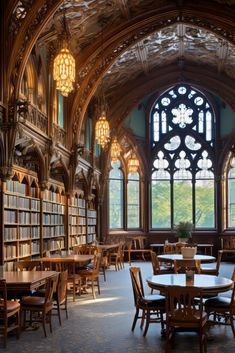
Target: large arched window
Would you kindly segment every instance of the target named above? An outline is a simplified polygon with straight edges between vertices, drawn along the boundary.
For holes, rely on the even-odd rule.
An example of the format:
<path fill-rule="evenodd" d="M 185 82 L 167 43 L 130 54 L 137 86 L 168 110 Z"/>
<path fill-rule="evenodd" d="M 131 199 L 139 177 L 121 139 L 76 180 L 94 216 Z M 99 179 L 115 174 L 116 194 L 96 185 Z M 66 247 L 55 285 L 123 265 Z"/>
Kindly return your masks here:
<path fill-rule="evenodd" d="M 165 92 L 156 102 L 152 111 L 151 119 L 152 125 L 152 163 L 151 198 L 151 227 L 154 229 L 173 229 L 174 225 L 181 221 L 192 221 L 196 228 L 215 228 L 214 166 L 215 146 L 215 122 L 213 110 L 207 98 L 199 91 L 185 84 L 181 84 L 174 87 Z"/>
<path fill-rule="evenodd" d="M 109 173 L 109 225 L 110 229 L 118 229 L 123 228 L 123 183 L 124 185 L 123 173 L 121 169 L 120 168 L 120 161 L 115 162 L 117 163 L 112 163 L 112 168 L 110 172 Z"/>

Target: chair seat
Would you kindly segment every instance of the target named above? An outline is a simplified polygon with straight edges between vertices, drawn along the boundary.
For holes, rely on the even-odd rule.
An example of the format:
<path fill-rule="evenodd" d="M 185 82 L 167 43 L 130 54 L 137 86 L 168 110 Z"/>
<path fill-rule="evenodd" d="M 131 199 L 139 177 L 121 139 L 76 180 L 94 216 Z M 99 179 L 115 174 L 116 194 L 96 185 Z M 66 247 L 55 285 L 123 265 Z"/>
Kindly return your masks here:
<path fill-rule="evenodd" d="M 93 271 L 92 269 L 83 269 L 85 270 L 80 270 L 79 273 L 79 275 L 84 276 L 92 275 Z"/>
<path fill-rule="evenodd" d="M 45 297 L 33 296 L 29 296 L 27 297 L 23 297 L 21 302 L 21 306 L 43 306 L 45 302 Z"/>
<path fill-rule="evenodd" d="M 16 301 L 7 301 L 7 312 L 15 311 L 16 310 L 20 308 L 20 303 Z"/>
<path fill-rule="evenodd" d="M 144 300 L 149 301 L 159 301 L 161 300 L 165 302 L 165 297 L 161 295 L 157 294 L 155 296 L 155 294 L 153 295 L 148 295 L 144 296 Z"/>
<path fill-rule="evenodd" d="M 217 308 L 228 308 L 228 310 L 231 302 L 231 299 L 227 297 L 218 296 L 206 300 L 205 304 L 205 308 L 212 307 L 216 309 Z"/>

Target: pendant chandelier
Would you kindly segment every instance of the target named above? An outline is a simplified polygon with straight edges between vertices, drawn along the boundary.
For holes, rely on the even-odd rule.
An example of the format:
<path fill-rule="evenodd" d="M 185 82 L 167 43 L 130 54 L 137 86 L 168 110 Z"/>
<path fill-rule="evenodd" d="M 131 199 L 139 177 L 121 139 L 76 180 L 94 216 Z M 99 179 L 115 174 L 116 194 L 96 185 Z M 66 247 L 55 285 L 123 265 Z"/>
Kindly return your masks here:
<path fill-rule="evenodd" d="M 56 82 L 56 89 L 60 91 L 63 96 L 67 97 L 69 93 L 73 90 L 73 84 L 75 81 L 75 60 L 68 48 L 68 42 L 69 34 L 68 29 L 66 25 L 65 13 L 64 12 L 63 20 L 64 34 L 64 38 L 62 41 L 62 48 L 57 56 L 55 57 L 53 65 L 53 77 Z"/>
<path fill-rule="evenodd" d="M 128 171 L 130 174 L 134 174 L 137 173 L 139 166 L 139 161 L 134 153 L 132 153 L 132 154 L 128 161 Z"/>
<path fill-rule="evenodd" d="M 95 136 L 97 143 L 97 144 L 101 145 L 102 149 L 106 145 L 109 140 L 110 133 L 110 129 L 109 124 L 106 118 L 106 114 L 104 110 L 103 110 L 97 122 L 96 121 L 95 132 Z"/>
<path fill-rule="evenodd" d="M 110 150 L 110 154 L 111 162 L 115 163 L 119 159 L 121 150 L 120 144 L 118 142 L 116 138 L 114 138 L 112 142 Z"/>
<path fill-rule="evenodd" d="M 97 144 L 101 145 L 103 149 L 108 142 L 109 142 L 110 138 L 110 130 L 109 123 L 106 117 L 107 107 L 107 106 L 104 95 L 103 84 L 103 77 L 102 75 L 101 88 L 101 92 L 99 100 L 99 105 L 101 113 L 100 116 L 97 121 L 95 127 L 95 138 L 97 142 Z M 101 33 L 102 39 L 102 45 L 101 49 L 102 61 L 102 72 L 104 71 L 103 50 L 103 28 Z"/>

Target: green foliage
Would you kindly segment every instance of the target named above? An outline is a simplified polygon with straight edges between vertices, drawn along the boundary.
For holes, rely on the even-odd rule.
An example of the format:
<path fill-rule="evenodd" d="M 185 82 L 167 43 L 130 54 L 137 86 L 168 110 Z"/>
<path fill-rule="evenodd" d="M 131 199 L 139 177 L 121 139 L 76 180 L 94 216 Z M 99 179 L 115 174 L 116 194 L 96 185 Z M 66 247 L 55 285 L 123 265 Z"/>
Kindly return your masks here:
<path fill-rule="evenodd" d="M 191 237 L 192 226 L 193 226 L 192 222 L 188 221 L 181 221 L 175 226 L 176 234 L 179 238 L 187 238 Z"/>

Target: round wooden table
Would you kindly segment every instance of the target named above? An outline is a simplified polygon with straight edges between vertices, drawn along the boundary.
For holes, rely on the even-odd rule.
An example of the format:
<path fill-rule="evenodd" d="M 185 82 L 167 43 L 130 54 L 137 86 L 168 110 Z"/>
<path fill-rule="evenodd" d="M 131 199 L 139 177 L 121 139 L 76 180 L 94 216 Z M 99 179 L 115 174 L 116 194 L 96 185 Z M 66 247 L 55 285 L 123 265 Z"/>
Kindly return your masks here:
<path fill-rule="evenodd" d="M 221 292 L 225 292 L 233 287 L 233 280 L 223 277 L 215 276 L 211 275 L 195 274 L 193 279 L 187 280 L 185 274 L 163 274 L 161 275 L 155 275 L 147 279 L 147 282 L 150 288 L 162 291 L 163 292 L 167 290 L 167 287 L 171 286 L 194 287 L 199 288 L 206 294 L 216 294 Z"/>
<path fill-rule="evenodd" d="M 183 259 L 183 258 L 182 254 L 161 254 L 163 255 L 158 255 L 158 257 L 159 261 L 170 262 L 174 263 L 174 260 L 179 259 Z M 202 261 L 200 262 L 203 263 L 208 263 L 215 262 L 216 260 L 216 258 L 212 256 L 206 255 L 196 254 L 193 258 L 193 259 Z"/>

